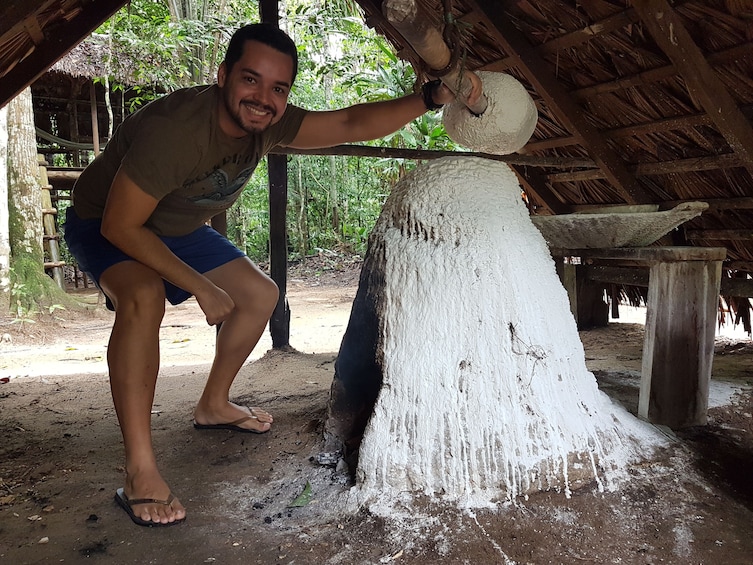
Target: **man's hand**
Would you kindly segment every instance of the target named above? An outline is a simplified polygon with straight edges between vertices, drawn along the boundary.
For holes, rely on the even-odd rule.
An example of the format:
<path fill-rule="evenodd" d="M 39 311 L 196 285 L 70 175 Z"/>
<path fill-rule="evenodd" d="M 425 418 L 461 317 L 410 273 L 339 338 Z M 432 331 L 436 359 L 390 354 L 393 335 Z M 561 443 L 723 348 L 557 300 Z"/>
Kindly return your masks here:
<path fill-rule="evenodd" d="M 463 78 L 467 78 L 470 83 L 470 90 L 467 96 L 467 105 L 474 105 L 479 99 L 483 92 L 482 87 L 482 83 L 479 77 L 471 71 L 464 71 Z M 432 98 L 435 103 L 442 105 L 448 104 L 454 100 L 456 96 L 444 83 L 439 83 L 432 91 Z M 458 96 L 462 97 L 463 92 L 459 92 Z"/>
<path fill-rule="evenodd" d="M 200 307 L 205 314 L 206 320 L 209 325 L 216 325 L 226 320 L 230 315 L 235 307 L 234 302 L 226 292 L 207 280 L 208 285 L 205 289 L 195 292 L 195 296 Z"/>

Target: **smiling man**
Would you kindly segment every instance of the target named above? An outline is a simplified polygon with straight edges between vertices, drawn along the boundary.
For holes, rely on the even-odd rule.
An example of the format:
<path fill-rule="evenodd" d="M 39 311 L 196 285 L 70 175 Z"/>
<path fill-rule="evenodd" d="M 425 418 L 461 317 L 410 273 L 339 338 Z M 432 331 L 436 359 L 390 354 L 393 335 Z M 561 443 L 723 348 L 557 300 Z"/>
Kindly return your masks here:
<path fill-rule="evenodd" d="M 265 409 L 240 406 L 228 401 L 233 379 L 259 339 L 278 300 L 277 285 L 230 242 L 205 223 L 234 203 L 260 160 L 274 147 L 317 148 L 387 136 L 426 111 L 450 101 L 453 94 L 444 86 L 425 85 L 422 92 L 383 102 L 361 104 L 330 112 L 307 111 L 287 103 L 297 71 L 297 48 L 285 33 L 267 24 L 252 24 L 239 29 L 231 39 L 215 85 L 182 89 L 155 101 L 128 117 L 119 127 L 105 149 L 82 174 L 73 191 L 73 206 L 67 211 L 65 238 L 80 267 L 98 283 L 115 315 L 107 355 L 112 396 L 125 443 L 125 485 L 117 490 L 115 499 L 135 523 L 146 526 L 171 526 L 185 520 L 186 511 L 160 474 L 152 446 L 150 417 L 159 366 L 159 329 L 165 310 L 165 299 L 175 305 L 194 295 L 209 325 L 221 324 L 217 337 L 215 357 L 203 392 L 194 411 L 194 427 L 199 430 L 228 429 L 240 432 L 264 433 L 271 429 L 273 418 Z M 471 98 L 480 96 L 480 82 Z"/>

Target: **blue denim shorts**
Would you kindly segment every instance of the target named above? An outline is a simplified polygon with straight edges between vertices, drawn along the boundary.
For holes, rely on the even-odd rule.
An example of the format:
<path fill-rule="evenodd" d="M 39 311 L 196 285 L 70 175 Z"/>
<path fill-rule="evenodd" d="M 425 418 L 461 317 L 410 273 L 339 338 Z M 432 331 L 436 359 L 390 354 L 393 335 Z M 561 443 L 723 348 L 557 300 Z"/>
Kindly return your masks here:
<path fill-rule="evenodd" d="M 64 227 L 64 238 L 70 252 L 76 260 L 79 266 L 98 286 L 102 273 L 110 267 L 120 262 L 134 260 L 101 235 L 101 219 L 80 219 L 72 206 L 67 209 Z M 160 237 L 167 247 L 179 258 L 199 273 L 204 273 L 245 255 L 225 237 L 209 226 L 203 226 L 187 235 L 176 237 Z M 190 298 L 192 294 L 164 280 L 167 300 L 173 305 L 178 304 Z M 115 310 L 110 300 L 105 294 L 108 309 Z"/>

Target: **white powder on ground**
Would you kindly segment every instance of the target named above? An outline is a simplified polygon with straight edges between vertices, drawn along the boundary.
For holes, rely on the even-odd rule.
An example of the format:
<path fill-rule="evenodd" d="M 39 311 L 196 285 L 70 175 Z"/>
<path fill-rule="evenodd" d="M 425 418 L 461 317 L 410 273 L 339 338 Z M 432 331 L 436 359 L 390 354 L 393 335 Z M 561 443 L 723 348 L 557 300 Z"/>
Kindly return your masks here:
<path fill-rule="evenodd" d="M 391 193 L 373 234 L 384 242 L 386 258 L 383 324 L 383 385 L 360 448 L 357 484 L 352 494 L 357 504 L 399 493 L 423 493 L 478 507 L 538 490 L 560 489 L 568 494 L 574 474 L 610 489 L 630 462 L 661 443 L 660 436 L 598 390 L 596 380 L 586 367 L 584 353 L 568 301 L 543 237 L 529 219 L 515 174 L 504 164 L 476 158 L 447 158 L 427 163 L 404 179 Z"/>
<path fill-rule="evenodd" d="M 488 107 L 481 116 L 474 116 L 462 102 L 454 101 L 446 106 L 443 113 L 443 123 L 450 138 L 462 145 L 476 151 L 502 155 L 513 153 L 519 150 L 527 143 L 534 131 L 538 118 L 535 104 L 523 85 L 511 75 L 495 72 L 481 71 L 476 73 L 482 81 L 484 93 L 488 101 Z"/>

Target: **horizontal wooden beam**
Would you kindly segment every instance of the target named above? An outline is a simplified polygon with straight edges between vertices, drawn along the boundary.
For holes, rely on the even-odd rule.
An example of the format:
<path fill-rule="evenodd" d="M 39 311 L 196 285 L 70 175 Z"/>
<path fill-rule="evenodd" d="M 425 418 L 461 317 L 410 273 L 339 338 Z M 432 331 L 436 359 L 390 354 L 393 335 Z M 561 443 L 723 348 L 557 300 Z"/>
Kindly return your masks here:
<path fill-rule="evenodd" d="M 587 159 L 577 159 L 557 157 L 545 157 L 519 154 L 499 155 L 477 152 L 407 149 L 399 148 L 379 147 L 360 145 L 338 145 L 330 148 L 308 149 L 296 149 L 288 147 L 275 147 L 269 154 L 324 155 L 333 155 L 384 158 L 399 158 L 415 160 L 427 160 L 445 157 L 478 157 L 503 162 L 514 165 L 557 168 L 562 167 L 586 167 L 595 165 L 594 161 Z"/>
<path fill-rule="evenodd" d="M 733 260 L 734 261 L 725 262 L 724 267 L 731 270 L 743 271 L 753 273 L 753 262 L 749 261 L 745 261 Z"/>
<path fill-rule="evenodd" d="M 723 261 L 726 256 L 726 249 L 722 247 L 667 246 L 661 247 L 606 248 L 602 249 L 591 248 L 587 249 L 570 249 L 550 248 L 552 255 L 556 257 L 579 257 L 586 259 L 625 260 L 650 264 L 659 262 L 700 261 Z"/>
<path fill-rule="evenodd" d="M 614 284 L 647 288 L 649 284 L 649 267 L 619 267 L 600 265 L 588 265 L 586 269 L 586 276 L 589 280 L 605 284 Z M 731 278 L 722 276 L 721 280 L 720 295 L 730 297 L 749 298 L 753 297 L 753 278 Z"/>
<path fill-rule="evenodd" d="M 643 163 L 628 166 L 628 170 L 637 176 L 647 176 L 722 169 L 746 166 L 746 162 L 737 154 L 730 153 L 728 154 L 698 157 L 653 163 Z M 574 182 L 603 179 L 607 177 L 601 169 L 592 169 L 579 171 L 548 174 L 548 181 L 553 182 Z"/>
<path fill-rule="evenodd" d="M 735 99 L 727 89 L 685 27 L 683 21 L 667 0 L 633 0 L 632 4 L 646 29 L 670 60 L 685 83 L 691 98 L 699 103 L 714 122 L 716 127 L 724 137 L 731 147 L 746 163 L 749 169 L 753 174 L 753 129 L 741 111 Z"/>
<path fill-rule="evenodd" d="M 699 240 L 712 240 L 735 241 L 753 241 L 753 230 L 749 229 L 718 229 L 714 230 L 711 229 L 707 230 L 685 230 L 685 238 L 692 241 Z"/>
<path fill-rule="evenodd" d="M 690 202 L 705 202 L 709 206 L 705 213 L 726 210 L 746 210 L 753 209 L 753 197 L 735 197 L 733 198 L 695 198 L 683 200 L 678 200 L 664 201 L 656 203 L 660 210 L 668 210 L 685 203 Z M 593 211 L 596 208 L 600 208 L 612 205 L 618 205 L 621 203 L 604 203 L 600 204 L 591 204 L 573 205 L 569 207 L 572 213 Z"/>

